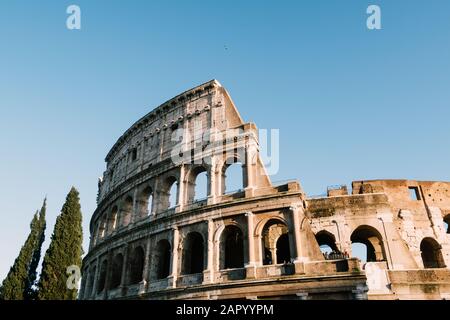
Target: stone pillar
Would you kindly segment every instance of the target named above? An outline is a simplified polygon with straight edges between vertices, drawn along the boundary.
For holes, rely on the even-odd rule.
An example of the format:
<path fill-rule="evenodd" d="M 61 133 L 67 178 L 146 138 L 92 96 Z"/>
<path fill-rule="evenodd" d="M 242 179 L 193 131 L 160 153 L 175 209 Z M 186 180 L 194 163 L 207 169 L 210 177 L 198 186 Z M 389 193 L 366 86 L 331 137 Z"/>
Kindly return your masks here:
<path fill-rule="evenodd" d="M 380 232 L 383 239 L 383 243 L 385 254 L 389 269 L 393 270 L 414 269 L 418 269 L 417 263 L 415 262 L 410 250 L 405 246 L 400 234 L 393 221 L 393 216 L 392 212 L 388 211 L 389 212 L 381 212 L 377 214 L 377 218 L 379 219 L 380 223 Z"/>
<path fill-rule="evenodd" d="M 127 275 L 127 268 L 129 257 L 129 245 L 126 245 L 124 252 L 124 259 L 122 268 L 121 277 L 120 287 L 122 292 L 123 292 L 123 290 L 126 286 L 127 285 L 126 281 Z"/>
<path fill-rule="evenodd" d="M 161 209 L 160 201 L 161 197 L 160 184 L 160 179 L 157 177 L 155 180 L 153 194 L 152 213 L 152 217 L 158 213 Z"/>
<path fill-rule="evenodd" d="M 304 262 L 310 261 L 306 255 L 305 257 L 302 246 L 302 238 L 301 229 L 300 216 L 303 212 L 303 208 L 301 204 L 296 204 L 292 206 L 291 205 L 290 210 L 292 214 L 293 227 L 295 243 L 294 263 L 295 267 L 295 273 L 304 273 Z"/>
<path fill-rule="evenodd" d="M 207 257 L 207 267 L 205 271 L 203 273 L 203 282 L 204 284 L 209 283 L 213 283 L 214 281 L 214 227 L 214 222 L 211 218 L 207 221 L 208 225 L 208 241 L 207 246 L 208 250 Z"/>
<path fill-rule="evenodd" d="M 88 297 L 94 299 L 97 293 L 98 279 L 100 272 L 99 268 L 100 268 L 99 262 L 99 258 L 97 257 L 95 264 L 96 265 L 95 270 L 95 274 L 94 274 L 92 286 L 91 291 Z"/>
<path fill-rule="evenodd" d="M 104 299 L 107 299 L 108 295 L 108 292 L 110 288 L 111 278 L 112 274 L 113 260 L 112 251 L 108 251 L 107 256 L 107 264 L 105 280 L 104 291 Z"/>
<path fill-rule="evenodd" d="M 133 202 L 132 211 L 130 219 L 129 225 L 139 220 L 138 213 L 138 203 L 139 205 L 137 198 L 138 194 L 138 190 L 136 187 L 133 193 Z"/>
<path fill-rule="evenodd" d="M 209 204 L 213 204 L 216 202 L 216 198 L 218 195 L 217 180 L 218 182 L 216 171 L 216 161 L 214 157 L 211 157 L 210 160 L 211 161 L 210 168 L 208 174 L 208 188 L 207 203 Z"/>
<path fill-rule="evenodd" d="M 185 176 L 185 166 L 181 164 L 180 169 L 180 176 L 178 180 L 177 196 L 178 206 L 178 211 L 176 208 L 176 212 L 180 212 L 184 210 L 184 207 L 187 201 L 186 200 L 185 191 L 186 187 Z"/>
<path fill-rule="evenodd" d="M 140 286 L 139 294 L 146 292 L 148 286 L 150 259 L 150 250 L 151 240 L 150 237 L 147 241 L 146 246 L 144 262 L 143 277 L 143 279 Z"/>
<path fill-rule="evenodd" d="M 168 286 L 171 287 L 175 288 L 177 285 L 178 272 L 179 248 L 179 231 L 178 227 L 174 227 L 173 230 L 173 236 L 172 261 L 171 259 L 172 267 L 172 274 L 168 277 L 169 281 L 168 282 Z"/>
<path fill-rule="evenodd" d="M 269 246 L 269 250 L 271 254 L 272 265 L 273 264 L 277 264 L 277 250 L 275 244 L 276 243 L 272 243 L 270 247 Z"/>
<path fill-rule="evenodd" d="M 254 215 L 251 211 L 246 213 L 247 221 L 248 244 L 248 262 L 245 266 L 246 270 L 246 277 L 252 279 L 252 278 L 256 278 L 256 271 L 255 250 L 254 227 Z"/>
<path fill-rule="evenodd" d="M 249 197 L 253 196 L 254 192 L 255 183 L 254 179 L 255 167 L 253 161 L 254 163 L 254 158 L 256 154 L 256 148 L 253 144 L 253 143 L 248 142 L 247 141 L 245 151 L 246 149 L 245 156 L 245 162 L 244 166 L 245 166 L 246 177 L 246 181 L 245 192 L 245 197 Z"/>
<path fill-rule="evenodd" d="M 302 248 L 301 235 L 300 214 L 302 211 L 302 207 L 298 204 L 299 205 L 294 205 L 289 208 L 292 213 L 293 224 L 295 243 L 295 261 L 293 262 L 304 262 L 308 260 L 307 257 L 303 256 Z"/>

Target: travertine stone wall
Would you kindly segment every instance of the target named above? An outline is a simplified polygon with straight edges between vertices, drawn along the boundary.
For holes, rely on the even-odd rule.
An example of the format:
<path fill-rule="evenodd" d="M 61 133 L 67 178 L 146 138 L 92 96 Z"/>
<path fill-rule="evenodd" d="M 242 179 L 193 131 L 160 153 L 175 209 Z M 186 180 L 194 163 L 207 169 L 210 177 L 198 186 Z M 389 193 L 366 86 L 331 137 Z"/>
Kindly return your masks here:
<path fill-rule="evenodd" d="M 185 92 L 169 100 L 133 124 L 116 142 L 106 157 L 106 170 L 99 181 L 98 204 L 90 223 L 90 249 L 83 261 L 83 276 L 80 299 L 217 299 L 224 298 L 361 299 L 372 298 L 409 298 L 420 297 L 442 298 L 449 294 L 445 275 L 449 265 L 449 237 L 443 221 L 450 221 L 450 206 L 449 183 L 400 180 L 357 181 L 352 184 L 352 194 L 348 194 L 347 187 L 329 188 L 326 197 L 309 199 L 296 180 L 279 185 L 272 184 L 259 157 L 258 130 L 254 124 L 243 121 L 226 90 L 217 81 L 213 80 Z M 241 167 L 243 188 L 229 192 L 227 188 L 227 170 L 232 165 Z M 352 245 L 355 241 L 367 244 L 369 262 L 365 264 L 352 257 Z M 196 197 L 197 176 L 204 172 L 207 176 L 207 196 L 203 200 Z M 440 276 L 432 278 L 435 289 L 431 295 L 424 289 L 422 296 L 416 291 L 427 286 L 427 271 Z M 395 272 L 417 272 L 421 275 L 410 289 L 404 281 L 406 276 Z M 330 255 L 323 255 L 318 243 L 331 245 L 336 250 Z M 411 200 L 411 188 L 417 192 L 418 200 Z M 277 263 L 277 257 L 282 257 L 283 263 Z"/>

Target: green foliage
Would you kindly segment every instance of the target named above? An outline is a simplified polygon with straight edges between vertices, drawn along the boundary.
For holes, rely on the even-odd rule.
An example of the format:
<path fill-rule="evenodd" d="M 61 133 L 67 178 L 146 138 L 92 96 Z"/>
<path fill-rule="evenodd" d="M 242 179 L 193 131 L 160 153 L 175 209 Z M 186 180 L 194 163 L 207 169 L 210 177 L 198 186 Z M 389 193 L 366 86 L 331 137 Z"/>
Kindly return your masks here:
<path fill-rule="evenodd" d="M 82 246 L 82 215 L 79 200 L 79 193 L 73 186 L 66 198 L 66 201 L 62 208 L 61 212 L 56 221 L 50 244 L 44 258 L 38 286 L 38 300 L 72 300 L 77 298 L 77 289 L 68 289 L 67 285 L 68 275 L 66 271 L 69 266 L 75 265 L 81 268 L 81 257 L 83 253 Z"/>
<path fill-rule="evenodd" d="M 37 292 L 34 287 L 36 285 L 37 271 L 41 255 L 41 251 L 42 245 L 45 239 L 46 219 L 45 220 L 46 212 L 46 200 L 45 198 L 41 209 L 39 213 L 38 227 L 38 231 L 37 239 L 31 262 L 29 267 L 28 274 L 25 285 L 24 298 L 27 300 L 33 300 L 37 298 Z"/>
<path fill-rule="evenodd" d="M 31 264 L 38 240 L 39 232 L 39 223 L 38 212 L 36 212 L 30 224 L 30 232 L 16 259 L 7 276 L 3 281 L 1 293 L 1 299 L 6 300 L 23 300 L 27 282 L 29 269 Z"/>

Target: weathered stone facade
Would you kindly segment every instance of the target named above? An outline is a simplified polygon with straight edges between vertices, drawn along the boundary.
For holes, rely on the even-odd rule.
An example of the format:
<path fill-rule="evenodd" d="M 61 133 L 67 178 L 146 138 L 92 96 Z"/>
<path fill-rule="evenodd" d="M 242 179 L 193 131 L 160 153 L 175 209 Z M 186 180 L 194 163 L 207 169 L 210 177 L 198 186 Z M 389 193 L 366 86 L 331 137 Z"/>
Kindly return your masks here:
<path fill-rule="evenodd" d="M 450 297 L 450 237 L 443 221 L 450 222 L 450 183 L 399 180 L 361 181 L 353 182 L 351 196 L 345 188 L 330 189 L 327 196 L 309 199 L 295 180 L 281 185 L 272 185 L 260 158 L 257 127 L 242 120 L 229 95 L 217 81 L 213 80 L 183 93 L 168 101 L 138 121 L 120 137 L 106 157 L 107 168 L 99 182 L 98 206 L 90 222 L 91 239 L 89 252 L 84 259 L 80 299 L 312 299 L 396 299 L 429 298 L 440 299 Z M 230 193 L 226 188 L 226 173 L 230 166 L 240 164 L 242 171 L 243 189 Z M 363 264 L 356 258 L 352 258 L 352 245 L 356 242 L 366 244 L 368 263 Z M 196 198 L 197 176 L 207 173 L 206 199 Z M 319 246 L 328 245 L 334 252 L 329 255 L 323 255 Z M 190 133 L 181 138 L 176 132 Z"/>

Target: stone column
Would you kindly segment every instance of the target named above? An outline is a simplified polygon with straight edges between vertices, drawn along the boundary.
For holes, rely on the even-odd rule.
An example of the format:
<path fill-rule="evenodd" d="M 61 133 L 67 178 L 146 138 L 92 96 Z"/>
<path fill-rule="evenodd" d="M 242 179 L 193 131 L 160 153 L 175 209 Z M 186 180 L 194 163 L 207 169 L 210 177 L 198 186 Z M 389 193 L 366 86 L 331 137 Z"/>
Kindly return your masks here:
<path fill-rule="evenodd" d="M 148 240 L 147 239 L 145 254 L 143 275 L 143 279 L 140 286 L 139 294 L 143 293 L 147 291 L 148 286 L 150 259 L 150 249 L 151 241 L 150 236 Z"/>
<path fill-rule="evenodd" d="M 209 283 L 213 283 L 214 281 L 214 227 L 214 222 L 211 218 L 207 221 L 208 225 L 208 237 L 207 250 L 208 248 L 207 257 L 207 267 L 205 271 L 203 273 L 203 282 L 204 284 Z"/>
<path fill-rule="evenodd" d="M 107 264 L 105 280 L 104 291 L 104 299 L 107 299 L 108 295 L 108 290 L 109 292 L 110 287 L 112 272 L 113 260 L 112 251 L 108 251 L 107 256 Z"/>
<path fill-rule="evenodd" d="M 302 248 L 302 236 L 301 231 L 300 214 L 303 213 L 303 208 L 301 204 L 296 204 L 289 207 L 292 214 L 293 227 L 294 231 L 295 246 L 294 261 L 295 269 L 295 273 L 304 273 L 304 266 L 303 264 L 309 260 L 304 254 Z"/>
<path fill-rule="evenodd" d="M 126 284 L 127 272 L 127 268 L 129 257 L 129 245 L 127 244 L 124 251 L 124 257 L 121 275 L 121 279 L 120 286 L 122 294 L 123 294 L 124 288 L 126 287 L 127 283 Z"/>
<path fill-rule="evenodd" d="M 300 229 L 301 227 L 300 222 L 300 218 L 301 206 L 299 205 L 294 205 L 290 207 L 290 211 L 292 212 L 293 225 L 295 242 L 295 262 L 304 262 L 305 258 L 304 259 L 302 251 L 301 234 Z"/>
<path fill-rule="evenodd" d="M 178 227 L 174 227 L 173 230 L 173 238 L 172 259 L 171 261 L 172 265 L 172 273 L 169 277 L 168 286 L 171 287 L 175 288 L 177 286 L 178 270 L 178 263 L 179 257 L 178 259 L 179 254 L 178 249 L 179 251 L 179 231 Z"/>
<path fill-rule="evenodd" d="M 90 294 L 89 294 L 88 298 L 90 298 L 94 299 L 97 293 L 98 279 L 100 271 L 99 270 L 100 266 L 99 265 L 99 258 L 97 257 L 95 264 L 96 265 L 95 269 L 95 273 L 93 279 L 93 281 Z"/>
<path fill-rule="evenodd" d="M 245 165 L 246 179 L 247 184 L 245 187 L 245 197 L 249 197 L 253 196 L 254 190 L 255 181 L 254 180 L 254 175 L 255 167 L 253 163 L 254 159 L 254 157 L 256 154 L 255 146 L 251 142 L 247 142 L 246 144 L 245 151 L 246 149 L 245 156 L 245 162 L 244 167 Z"/>
<path fill-rule="evenodd" d="M 218 181 L 216 171 L 216 162 L 215 158 L 211 156 L 210 161 L 211 161 L 210 168 L 208 175 L 209 180 L 208 183 L 209 189 L 208 187 L 207 203 L 210 204 L 214 204 L 216 201 L 216 197 L 218 196 L 217 181 Z"/>
<path fill-rule="evenodd" d="M 392 212 L 387 211 L 385 212 L 378 212 L 377 217 L 380 222 L 380 231 L 382 238 L 382 243 L 384 247 L 385 257 L 387 261 L 389 269 L 394 270 L 413 269 L 417 269 L 418 267 L 412 256 L 410 251 L 403 245 L 403 241 L 393 221 L 393 216 Z"/>
<path fill-rule="evenodd" d="M 176 209 L 176 212 L 182 212 L 186 203 L 185 190 L 186 181 L 185 183 L 185 166 L 181 164 L 180 169 L 180 176 L 178 180 L 177 197 L 178 205 L 178 209 Z"/>
<path fill-rule="evenodd" d="M 252 279 L 252 278 L 256 278 L 256 266 L 255 255 L 254 222 L 254 215 L 251 211 L 246 213 L 247 221 L 248 244 L 248 262 L 245 266 L 246 270 L 246 277 Z"/>
<path fill-rule="evenodd" d="M 153 219 L 155 214 L 156 215 L 161 209 L 160 201 L 161 197 L 160 186 L 160 179 L 157 177 L 155 180 L 153 194 L 152 213 L 152 217 Z"/>
<path fill-rule="evenodd" d="M 130 219 L 129 225 L 139 220 L 138 213 L 138 199 L 137 201 L 138 191 L 136 187 L 133 193 L 133 202 L 132 211 Z"/>

